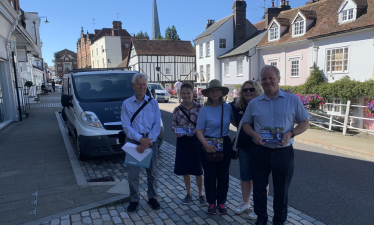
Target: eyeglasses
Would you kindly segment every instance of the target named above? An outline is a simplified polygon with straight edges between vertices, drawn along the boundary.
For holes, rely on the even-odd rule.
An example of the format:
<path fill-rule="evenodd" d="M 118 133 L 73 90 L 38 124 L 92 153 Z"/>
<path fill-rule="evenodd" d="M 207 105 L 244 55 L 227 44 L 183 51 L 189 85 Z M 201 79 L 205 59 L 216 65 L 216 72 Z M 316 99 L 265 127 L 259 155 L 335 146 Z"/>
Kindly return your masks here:
<path fill-rule="evenodd" d="M 244 93 L 249 91 L 250 92 L 255 92 L 255 88 L 244 88 L 243 90 L 243 94 Z"/>

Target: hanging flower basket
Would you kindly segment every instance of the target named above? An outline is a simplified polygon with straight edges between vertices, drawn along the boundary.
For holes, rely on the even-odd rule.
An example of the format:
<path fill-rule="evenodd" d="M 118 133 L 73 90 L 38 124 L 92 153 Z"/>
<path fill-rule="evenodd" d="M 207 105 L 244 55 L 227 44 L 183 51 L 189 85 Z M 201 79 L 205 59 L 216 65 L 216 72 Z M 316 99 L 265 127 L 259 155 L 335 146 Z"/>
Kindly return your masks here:
<path fill-rule="evenodd" d="M 304 106 L 304 108 L 311 110 L 316 110 L 320 108 L 324 103 L 325 105 L 324 98 L 316 94 L 313 94 L 301 95 L 297 93 L 296 95 L 297 95 L 303 104 Z"/>
<path fill-rule="evenodd" d="M 367 108 L 365 108 L 365 112 L 368 116 L 373 117 L 374 117 L 374 100 L 373 100 L 367 104 Z"/>

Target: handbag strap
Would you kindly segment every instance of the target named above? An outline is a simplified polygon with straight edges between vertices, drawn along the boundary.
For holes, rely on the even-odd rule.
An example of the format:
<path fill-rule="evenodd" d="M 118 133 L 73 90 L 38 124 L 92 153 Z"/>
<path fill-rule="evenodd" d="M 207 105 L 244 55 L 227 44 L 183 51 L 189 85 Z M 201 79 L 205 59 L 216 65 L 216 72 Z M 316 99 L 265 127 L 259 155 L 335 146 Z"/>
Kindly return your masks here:
<path fill-rule="evenodd" d="M 183 109 L 181 106 L 178 106 L 178 107 L 187 118 L 196 128 L 196 123 L 193 122 L 190 117 Z"/>
<path fill-rule="evenodd" d="M 143 105 L 139 108 L 138 109 L 133 115 L 131 119 L 131 124 L 135 118 L 142 109 L 153 99 L 151 98 L 149 98 L 147 102 L 146 100 L 144 104 L 143 102 Z"/>
<path fill-rule="evenodd" d="M 237 145 L 237 141 L 238 143 L 239 136 L 241 129 L 242 125 L 242 121 L 240 121 L 237 131 L 237 133 L 235 139 L 234 144 L 232 149 L 235 151 L 237 151 L 238 146 Z"/>
<path fill-rule="evenodd" d="M 224 111 L 223 104 L 221 105 L 222 107 L 221 120 L 221 139 L 223 136 L 223 115 Z"/>

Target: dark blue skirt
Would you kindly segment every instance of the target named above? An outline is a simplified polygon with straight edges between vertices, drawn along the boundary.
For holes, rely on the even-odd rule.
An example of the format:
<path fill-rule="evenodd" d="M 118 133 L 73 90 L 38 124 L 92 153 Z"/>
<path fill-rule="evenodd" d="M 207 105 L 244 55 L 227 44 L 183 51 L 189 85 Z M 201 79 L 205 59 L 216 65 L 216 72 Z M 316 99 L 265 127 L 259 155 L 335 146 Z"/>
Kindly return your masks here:
<path fill-rule="evenodd" d="M 185 136 L 177 138 L 174 172 L 177 175 L 192 175 L 199 176 L 203 174 L 201 159 L 202 145 L 198 139 L 196 135 L 192 137 Z"/>

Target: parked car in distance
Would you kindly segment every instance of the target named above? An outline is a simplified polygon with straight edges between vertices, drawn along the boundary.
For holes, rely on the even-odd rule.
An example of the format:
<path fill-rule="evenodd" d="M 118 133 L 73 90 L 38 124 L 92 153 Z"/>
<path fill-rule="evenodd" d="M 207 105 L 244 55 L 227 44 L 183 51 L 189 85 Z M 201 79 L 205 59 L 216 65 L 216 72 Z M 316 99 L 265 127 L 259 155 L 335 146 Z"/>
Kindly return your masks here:
<path fill-rule="evenodd" d="M 156 94 L 156 96 L 154 96 L 157 101 L 162 101 L 166 103 L 169 102 L 170 96 L 169 94 L 161 84 L 153 83 L 148 83 L 148 86 L 149 90 L 155 90 Z"/>

